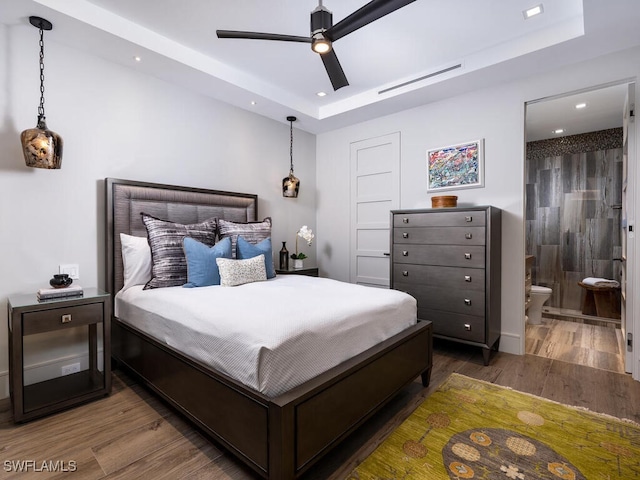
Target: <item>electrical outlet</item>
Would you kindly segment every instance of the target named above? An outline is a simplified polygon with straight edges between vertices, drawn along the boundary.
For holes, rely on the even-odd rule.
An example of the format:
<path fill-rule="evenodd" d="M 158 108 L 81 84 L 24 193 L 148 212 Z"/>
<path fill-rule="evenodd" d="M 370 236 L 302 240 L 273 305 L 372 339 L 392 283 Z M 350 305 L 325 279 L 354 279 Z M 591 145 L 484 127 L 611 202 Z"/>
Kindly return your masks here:
<path fill-rule="evenodd" d="M 63 376 L 72 374 L 80 372 L 80 363 L 75 363 L 63 366 L 62 365 L 61 372 Z"/>
<path fill-rule="evenodd" d="M 59 265 L 59 273 L 62 274 L 68 274 L 70 278 L 75 280 L 79 279 L 79 265 L 77 264 L 63 264 Z"/>

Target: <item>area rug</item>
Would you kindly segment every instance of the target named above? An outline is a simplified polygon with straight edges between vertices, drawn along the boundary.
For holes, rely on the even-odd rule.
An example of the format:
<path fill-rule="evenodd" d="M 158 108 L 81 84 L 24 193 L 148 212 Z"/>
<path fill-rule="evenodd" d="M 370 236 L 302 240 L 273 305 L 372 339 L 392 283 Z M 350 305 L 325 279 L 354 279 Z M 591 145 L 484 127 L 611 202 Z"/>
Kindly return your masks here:
<path fill-rule="evenodd" d="M 640 478 L 640 425 L 608 416 L 598 414 L 460 375 L 454 373 L 432 394 L 368 457 L 349 475 L 348 480 L 425 480 L 454 479 L 529 480 L 537 479 L 588 480 L 603 480 Z"/>

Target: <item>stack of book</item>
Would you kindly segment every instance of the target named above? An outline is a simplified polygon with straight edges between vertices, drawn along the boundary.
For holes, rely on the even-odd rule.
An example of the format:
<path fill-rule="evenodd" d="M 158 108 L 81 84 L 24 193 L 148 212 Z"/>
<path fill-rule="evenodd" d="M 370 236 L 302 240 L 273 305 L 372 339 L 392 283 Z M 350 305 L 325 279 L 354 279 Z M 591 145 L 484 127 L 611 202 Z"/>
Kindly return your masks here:
<path fill-rule="evenodd" d="M 37 291 L 37 295 L 38 301 L 50 300 L 68 298 L 79 297 L 83 296 L 83 288 L 79 285 L 72 285 L 67 287 L 61 288 L 42 288 Z"/>

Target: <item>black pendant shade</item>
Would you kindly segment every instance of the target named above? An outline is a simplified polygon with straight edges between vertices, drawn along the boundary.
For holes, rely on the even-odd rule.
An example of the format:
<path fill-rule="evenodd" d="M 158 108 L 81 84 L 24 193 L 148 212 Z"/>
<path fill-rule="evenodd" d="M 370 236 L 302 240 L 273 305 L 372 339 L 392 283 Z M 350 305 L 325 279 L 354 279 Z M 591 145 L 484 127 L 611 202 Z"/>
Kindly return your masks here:
<path fill-rule="evenodd" d="M 300 180 L 294 176 L 293 163 L 293 132 L 292 123 L 297 120 L 295 116 L 288 116 L 286 120 L 290 122 L 290 170 L 289 175 L 282 180 L 282 185 L 283 197 L 292 198 L 296 198 L 299 192 Z"/>
<path fill-rule="evenodd" d="M 52 30 L 52 23 L 42 18 L 33 16 L 28 19 L 32 25 L 39 29 L 40 35 L 40 103 L 38 109 L 38 119 L 36 128 L 28 129 L 22 132 L 20 137 L 26 165 L 30 167 L 49 169 L 60 169 L 61 165 L 63 146 L 63 141 L 60 135 L 48 129 L 44 109 L 44 49 L 43 30 Z"/>

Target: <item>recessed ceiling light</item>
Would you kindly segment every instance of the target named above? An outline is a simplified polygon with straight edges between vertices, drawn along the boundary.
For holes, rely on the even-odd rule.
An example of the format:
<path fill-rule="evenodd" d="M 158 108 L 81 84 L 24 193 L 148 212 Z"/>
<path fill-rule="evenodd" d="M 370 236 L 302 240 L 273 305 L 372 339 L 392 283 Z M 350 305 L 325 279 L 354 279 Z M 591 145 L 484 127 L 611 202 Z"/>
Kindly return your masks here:
<path fill-rule="evenodd" d="M 139 56 L 134 56 L 133 58 L 136 62 L 140 62 L 141 61 L 141 57 Z"/>
<path fill-rule="evenodd" d="M 322 97 L 326 96 L 328 94 L 325 92 L 321 91 L 316 93 L 317 96 Z"/>
<path fill-rule="evenodd" d="M 555 134 L 559 134 L 564 133 L 564 129 L 563 129 L 559 128 L 561 129 L 557 129 L 552 132 Z"/>
<path fill-rule="evenodd" d="M 257 102 L 252 100 L 250 103 L 252 105 L 256 105 L 257 103 Z"/>
<path fill-rule="evenodd" d="M 577 109 L 581 109 L 586 108 L 587 104 L 585 103 L 579 103 L 575 105 L 576 110 Z"/>
<path fill-rule="evenodd" d="M 544 9 L 543 8 L 543 4 L 540 4 L 523 11 L 523 15 L 525 19 L 528 19 L 532 17 L 543 13 Z"/>

